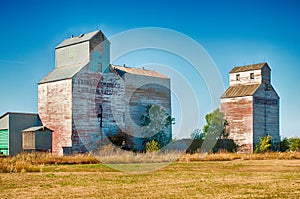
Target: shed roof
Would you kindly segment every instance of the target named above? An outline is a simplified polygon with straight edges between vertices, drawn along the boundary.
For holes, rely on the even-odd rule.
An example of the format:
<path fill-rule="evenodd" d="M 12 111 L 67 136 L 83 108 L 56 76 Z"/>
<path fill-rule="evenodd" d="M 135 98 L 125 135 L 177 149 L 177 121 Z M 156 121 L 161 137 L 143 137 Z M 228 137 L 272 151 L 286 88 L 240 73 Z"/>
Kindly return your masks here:
<path fill-rule="evenodd" d="M 80 43 L 91 40 L 94 36 L 100 32 L 102 31 L 98 30 L 97 31 L 91 32 L 90 33 L 82 34 L 76 37 L 72 37 L 68 39 L 65 40 L 59 44 L 56 48 L 56 49 L 67 46 L 72 45 L 79 43 Z"/>
<path fill-rule="evenodd" d="M 221 97 L 221 99 L 224 98 L 240 97 L 245 96 L 252 96 L 257 90 L 261 84 L 255 84 L 251 85 L 245 85 L 231 86 L 225 91 Z"/>
<path fill-rule="evenodd" d="M 32 132 L 41 131 L 48 130 L 52 132 L 54 131 L 44 126 L 33 126 L 35 127 L 31 127 L 24 130 L 21 132 Z"/>
<path fill-rule="evenodd" d="M 82 64 L 71 65 L 67 66 L 59 67 L 56 68 L 52 71 L 37 84 L 39 84 L 56 81 L 65 79 L 69 79 L 71 78 L 78 73 L 81 69 L 87 65 L 87 63 L 80 63 Z"/>
<path fill-rule="evenodd" d="M 246 71 L 257 70 L 261 69 L 265 66 L 267 66 L 270 70 L 270 68 L 266 62 L 261 62 L 263 63 L 253 64 L 242 66 L 238 66 L 233 68 L 229 73 L 245 72 Z"/>
<path fill-rule="evenodd" d="M 123 66 L 111 65 L 112 68 L 122 77 L 124 73 L 126 73 L 140 75 L 154 77 L 169 79 L 168 77 L 161 74 L 153 70 L 142 69 L 140 68 L 135 68 Z"/>
<path fill-rule="evenodd" d="M 0 120 L 1 119 L 6 116 L 11 114 L 12 115 L 16 114 L 23 115 L 36 115 L 36 116 L 39 114 L 35 113 L 29 113 L 15 112 L 8 112 L 4 113 L 4 114 L 0 116 Z"/>

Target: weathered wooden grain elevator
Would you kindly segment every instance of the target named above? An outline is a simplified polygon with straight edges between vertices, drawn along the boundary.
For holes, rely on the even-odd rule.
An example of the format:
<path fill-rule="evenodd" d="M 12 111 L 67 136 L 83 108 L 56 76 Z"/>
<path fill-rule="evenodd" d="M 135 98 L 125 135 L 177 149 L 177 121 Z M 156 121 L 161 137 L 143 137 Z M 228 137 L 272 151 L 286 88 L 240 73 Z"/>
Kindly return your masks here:
<path fill-rule="evenodd" d="M 66 154 L 76 152 L 86 152 L 96 148 L 97 143 L 103 140 L 103 136 L 108 135 L 116 134 L 121 131 L 130 133 L 134 136 L 137 133 L 135 129 L 135 119 L 140 117 L 145 110 L 146 105 L 159 104 L 171 115 L 171 106 L 170 79 L 154 71 L 123 66 L 115 66 L 110 64 L 110 42 L 101 31 L 96 31 L 90 33 L 79 35 L 65 40 L 55 48 L 56 65 L 54 70 L 52 71 L 38 83 L 38 113 L 44 126 L 47 127 L 53 131 L 52 152 L 59 154 Z M 139 143 L 134 143 L 133 147 L 138 148 Z M 167 131 L 171 136 L 171 127 Z"/>
<path fill-rule="evenodd" d="M 221 97 L 221 110 L 225 115 L 228 122 L 226 129 L 229 134 L 229 138 L 233 139 L 239 146 L 239 152 L 248 153 L 252 153 L 255 148 L 255 145 L 259 142 L 259 138 L 267 135 L 271 136 L 274 146 L 278 145 L 280 141 L 279 128 L 279 97 L 271 84 L 271 70 L 267 63 L 262 63 L 236 67 L 235 67 L 229 72 L 230 86 Z"/>

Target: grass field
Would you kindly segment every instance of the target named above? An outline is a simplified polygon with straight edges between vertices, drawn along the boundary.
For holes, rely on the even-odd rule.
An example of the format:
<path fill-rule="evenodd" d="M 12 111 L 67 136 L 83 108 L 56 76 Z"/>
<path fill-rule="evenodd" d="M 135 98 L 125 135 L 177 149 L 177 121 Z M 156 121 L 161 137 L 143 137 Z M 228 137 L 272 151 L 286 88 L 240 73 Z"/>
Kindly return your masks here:
<path fill-rule="evenodd" d="M 252 160 L 235 159 L 228 161 L 199 161 L 194 158 L 192 162 L 185 158 L 178 162 L 172 163 L 158 170 L 142 173 L 131 173 L 121 172 L 113 169 L 113 167 L 126 167 L 129 171 L 132 167 L 134 171 L 138 167 L 151 167 L 161 163 L 112 164 L 108 166 L 101 164 L 71 164 L 65 165 L 56 164 L 43 165 L 41 172 L 0 173 L 0 198 L 300 198 L 300 159 L 284 159 Z"/>

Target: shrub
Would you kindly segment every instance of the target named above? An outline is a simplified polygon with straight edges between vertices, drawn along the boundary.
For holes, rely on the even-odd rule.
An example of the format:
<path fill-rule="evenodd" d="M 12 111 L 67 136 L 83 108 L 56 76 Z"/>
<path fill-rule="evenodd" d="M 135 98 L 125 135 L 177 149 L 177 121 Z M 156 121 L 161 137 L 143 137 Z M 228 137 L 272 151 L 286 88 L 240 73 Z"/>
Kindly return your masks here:
<path fill-rule="evenodd" d="M 280 145 L 280 151 L 283 152 L 284 152 L 288 151 L 290 146 L 289 147 L 290 144 L 289 139 L 285 138 L 281 140 Z"/>
<path fill-rule="evenodd" d="M 292 137 L 294 138 L 290 138 L 289 141 L 290 145 L 289 146 L 290 151 L 300 151 L 300 138 L 296 137 Z"/>
<path fill-rule="evenodd" d="M 263 153 L 271 150 L 272 145 L 271 142 L 271 137 L 267 135 L 265 136 L 260 138 L 260 140 L 258 144 L 257 144 L 254 152 L 256 153 L 261 152 Z"/>
<path fill-rule="evenodd" d="M 146 152 L 155 152 L 159 150 L 159 147 L 158 142 L 157 142 L 154 140 L 151 141 L 146 143 Z"/>

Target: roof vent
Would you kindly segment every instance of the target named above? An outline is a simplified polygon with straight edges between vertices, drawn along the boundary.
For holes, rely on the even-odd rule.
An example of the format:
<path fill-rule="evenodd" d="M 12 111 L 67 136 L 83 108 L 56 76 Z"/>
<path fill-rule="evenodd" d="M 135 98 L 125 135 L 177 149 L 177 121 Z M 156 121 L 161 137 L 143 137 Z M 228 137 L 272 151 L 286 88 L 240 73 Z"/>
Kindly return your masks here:
<path fill-rule="evenodd" d="M 84 36 L 86 34 L 80 34 L 79 37 L 80 38 Z"/>

